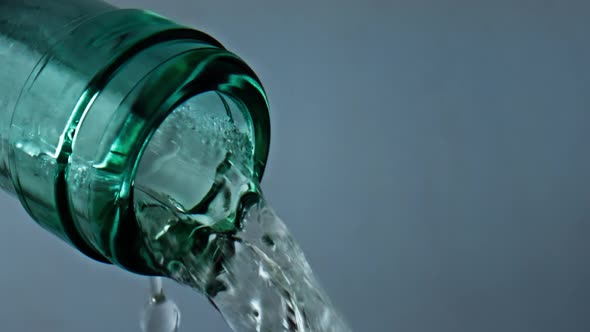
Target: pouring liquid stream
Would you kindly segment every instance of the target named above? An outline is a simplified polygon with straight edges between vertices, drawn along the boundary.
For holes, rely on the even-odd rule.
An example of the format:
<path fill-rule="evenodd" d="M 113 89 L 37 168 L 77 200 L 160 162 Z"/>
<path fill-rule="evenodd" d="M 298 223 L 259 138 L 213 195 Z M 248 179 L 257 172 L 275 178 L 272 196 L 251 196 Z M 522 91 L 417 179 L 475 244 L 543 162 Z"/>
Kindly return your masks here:
<path fill-rule="evenodd" d="M 241 117 L 238 104 L 229 97 L 212 91 L 193 98 L 173 111 L 153 135 L 144 153 L 135 179 L 134 200 L 136 217 L 154 261 L 161 273 L 206 295 L 234 331 L 345 332 L 351 330 L 334 308 L 316 280 L 304 255 L 284 224 L 265 200 L 253 173 L 252 156 L 253 148 L 246 121 Z"/>

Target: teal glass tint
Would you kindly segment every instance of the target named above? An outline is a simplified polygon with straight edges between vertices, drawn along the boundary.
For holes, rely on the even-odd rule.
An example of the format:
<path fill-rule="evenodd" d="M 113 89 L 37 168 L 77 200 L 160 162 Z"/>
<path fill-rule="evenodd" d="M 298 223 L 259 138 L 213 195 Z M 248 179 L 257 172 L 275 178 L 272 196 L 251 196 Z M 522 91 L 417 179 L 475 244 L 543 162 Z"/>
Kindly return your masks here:
<path fill-rule="evenodd" d="M 133 196 L 134 179 L 141 155 L 154 132 L 173 110 L 195 96 L 213 92 L 226 96 L 236 104 L 253 141 L 253 172 L 259 180 L 262 176 L 266 161 L 270 136 L 267 99 L 261 84 L 252 70 L 240 59 L 207 34 L 183 26 L 148 11 L 119 9 L 100 1 L 78 0 L 30 1 L 0 1 L 0 188 L 17 196 L 28 212 L 40 225 L 95 259 L 116 264 L 135 273 L 155 274 L 134 217 Z"/>

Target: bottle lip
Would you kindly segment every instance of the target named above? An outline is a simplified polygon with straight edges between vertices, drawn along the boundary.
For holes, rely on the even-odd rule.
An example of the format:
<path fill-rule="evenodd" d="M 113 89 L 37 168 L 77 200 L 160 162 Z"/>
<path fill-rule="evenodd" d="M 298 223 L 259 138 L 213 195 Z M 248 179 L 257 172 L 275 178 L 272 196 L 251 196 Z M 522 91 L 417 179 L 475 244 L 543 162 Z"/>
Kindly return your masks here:
<path fill-rule="evenodd" d="M 254 144 L 254 174 L 259 180 L 262 178 L 268 155 L 270 138 L 270 124 L 268 112 L 268 102 L 262 86 L 255 74 L 240 58 L 223 48 L 215 47 L 198 47 L 178 54 L 160 63 L 137 83 L 122 101 L 116 112 L 126 116 L 110 124 L 118 134 L 107 143 L 109 147 L 105 154 L 97 159 L 99 161 L 95 166 L 119 177 L 119 186 L 114 194 L 117 198 L 116 207 L 106 215 L 99 209 L 91 209 L 98 212 L 90 218 L 102 225 L 112 225 L 109 236 L 109 248 L 100 248 L 102 253 L 108 253 L 109 261 L 132 271 L 147 274 L 151 273 L 153 265 L 147 251 L 143 250 L 143 241 L 139 227 L 135 220 L 133 196 L 133 187 L 135 175 L 143 152 L 155 131 L 169 114 L 187 100 L 197 95 L 212 91 L 217 91 L 232 97 L 241 102 L 252 120 Z"/>

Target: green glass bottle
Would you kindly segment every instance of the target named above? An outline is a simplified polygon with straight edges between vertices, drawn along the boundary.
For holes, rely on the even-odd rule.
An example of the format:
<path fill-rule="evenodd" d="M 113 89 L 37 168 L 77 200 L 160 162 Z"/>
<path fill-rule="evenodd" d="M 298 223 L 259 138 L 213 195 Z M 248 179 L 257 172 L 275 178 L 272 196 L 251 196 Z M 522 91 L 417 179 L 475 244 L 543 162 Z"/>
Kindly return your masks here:
<path fill-rule="evenodd" d="M 217 41 L 205 33 L 186 27 L 147 11 L 119 9 L 98 0 L 0 0 L 0 188 L 18 197 L 32 218 L 45 228 L 95 260 L 116 264 L 132 272 L 150 275 L 157 274 L 141 239 L 133 208 L 133 185 L 141 155 L 154 132 L 173 110 L 196 96 L 216 93 L 230 99 L 253 143 L 252 173 L 260 180 L 268 154 L 269 132 L 268 103 L 261 84 L 255 74 L 240 58 L 228 51 Z"/>

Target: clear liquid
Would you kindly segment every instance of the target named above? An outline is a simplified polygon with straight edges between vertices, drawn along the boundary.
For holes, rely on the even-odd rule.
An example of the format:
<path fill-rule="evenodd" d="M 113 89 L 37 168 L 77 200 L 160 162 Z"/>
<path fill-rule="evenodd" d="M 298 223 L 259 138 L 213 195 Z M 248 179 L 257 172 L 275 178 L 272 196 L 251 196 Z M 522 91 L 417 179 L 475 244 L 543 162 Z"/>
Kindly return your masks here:
<path fill-rule="evenodd" d="M 234 331 L 333 331 L 341 332 L 350 331 L 319 286 L 305 257 L 284 224 L 267 204 L 252 173 L 252 144 L 245 128 L 240 128 L 236 119 L 228 109 L 232 102 L 219 95 L 185 104 L 170 115 L 152 138 L 141 162 L 135 185 L 135 210 L 141 228 L 145 234 L 146 243 L 162 273 L 207 295 Z M 226 112 L 215 113 L 215 100 L 222 100 Z"/>
<path fill-rule="evenodd" d="M 177 332 L 180 325 L 180 311 L 175 302 L 168 298 L 163 289 L 161 277 L 152 277 L 150 280 L 150 293 L 149 298 L 143 309 L 140 319 L 141 332 Z"/>

